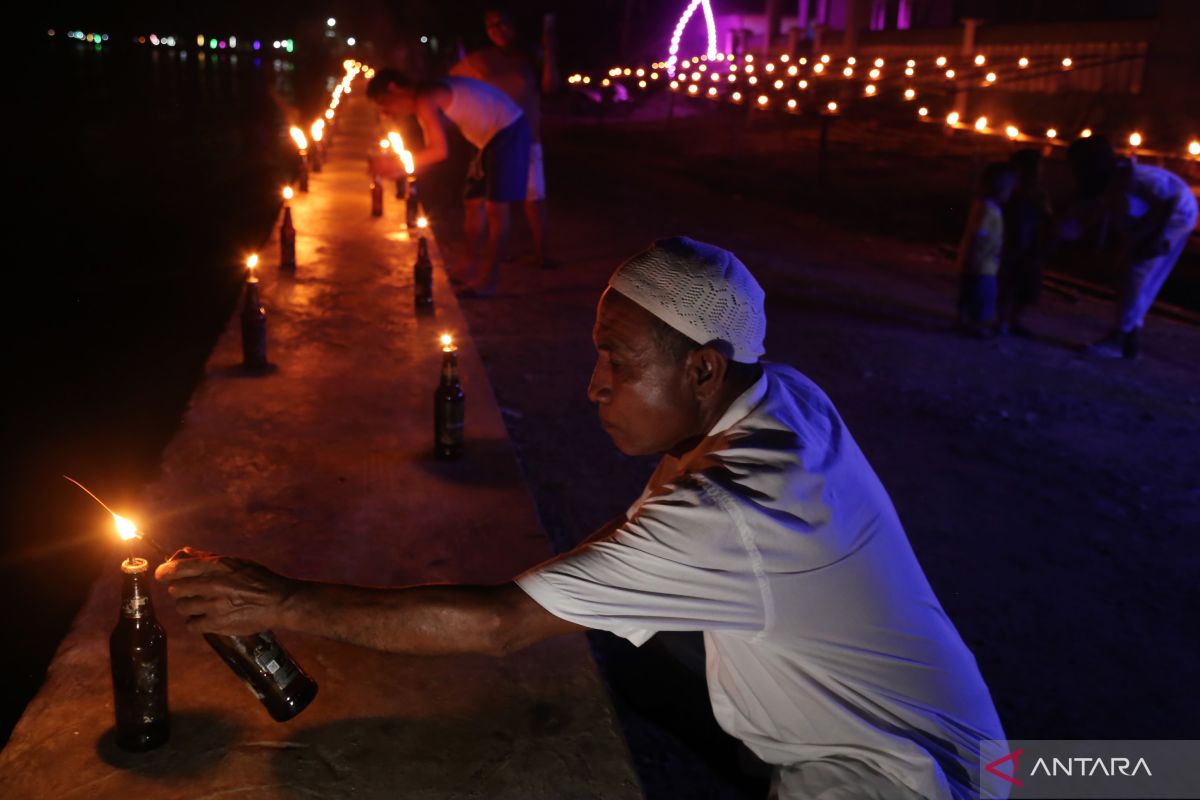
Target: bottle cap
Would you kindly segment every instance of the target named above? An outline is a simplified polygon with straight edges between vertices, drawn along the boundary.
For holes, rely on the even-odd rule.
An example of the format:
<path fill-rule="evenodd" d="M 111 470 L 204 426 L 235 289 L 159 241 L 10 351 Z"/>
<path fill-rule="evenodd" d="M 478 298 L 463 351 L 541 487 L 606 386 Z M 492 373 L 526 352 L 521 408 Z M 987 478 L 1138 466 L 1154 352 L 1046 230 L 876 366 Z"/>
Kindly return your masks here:
<path fill-rule="evenodd" d="M 126 574 L 139 574 L 147 571 L 148 567 L 148 563 L 146 559 L 139 557 L 132 557 L 124 560 L 121 565 L 122 572 Z"/>

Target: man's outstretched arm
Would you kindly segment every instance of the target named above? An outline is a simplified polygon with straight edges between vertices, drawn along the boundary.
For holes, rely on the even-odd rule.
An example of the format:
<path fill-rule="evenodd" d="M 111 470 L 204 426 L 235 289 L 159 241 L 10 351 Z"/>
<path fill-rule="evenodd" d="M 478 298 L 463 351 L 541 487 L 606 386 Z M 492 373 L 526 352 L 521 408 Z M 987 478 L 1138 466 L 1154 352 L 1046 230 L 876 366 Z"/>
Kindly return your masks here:
<path fill-rule="evenodd" d="M 156 577 L 167 586 L 190 630 L 207 633 L 248 634 L 271 628 L 285 629 L 321 636 L 383 651 L 421 655 L 468 653 L 503 655 L 556 635 L 583 630 L 583 626 L 553 616 L 512 583 L 493 586 L 430 585 L 399 588 L 373 588 L 302 581 L 278 575 L 258 564 L 244 560 L 203 555 L 169 561 L 156 569 Z"/>

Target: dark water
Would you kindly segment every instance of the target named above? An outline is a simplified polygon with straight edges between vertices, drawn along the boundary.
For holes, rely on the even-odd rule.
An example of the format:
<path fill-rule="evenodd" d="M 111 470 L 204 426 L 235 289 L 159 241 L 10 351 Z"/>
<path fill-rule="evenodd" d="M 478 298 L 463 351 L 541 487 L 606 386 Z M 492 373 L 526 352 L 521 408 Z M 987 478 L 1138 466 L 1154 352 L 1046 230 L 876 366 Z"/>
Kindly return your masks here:
<path fill-rule="evenodd" d="M 10 220 L 4 323 L 5 387 L 0 427 L 3 456 L 0 486 L 0 621 L 7 645 L 0 654 L 0 671 L 5 677 L 0 706 L 0 743 L 42 680 L 44 669 L 99 568 L 116 565 L 119 553 L 108 517 L 59 476 L 65 472 L 81 479 L 117 507 L 132 508 L 142 487 L 155 478 L 161 452 L 175 430 L 217 335 L 222 330 L 237 297 L 242 257 L 267 237 L 278 204 L 277 191 L 292 166 L 284 121 L 297 103 L 311 112 L 324 87 L 325 64 L 277 64 L 268 59 L 174 53 L 129 45 L 97 49 L 58 38 L 30 56 L 39 74 L 17 90 L 21 134 L 9 156 L 16 169 L 14 219 Z"/>

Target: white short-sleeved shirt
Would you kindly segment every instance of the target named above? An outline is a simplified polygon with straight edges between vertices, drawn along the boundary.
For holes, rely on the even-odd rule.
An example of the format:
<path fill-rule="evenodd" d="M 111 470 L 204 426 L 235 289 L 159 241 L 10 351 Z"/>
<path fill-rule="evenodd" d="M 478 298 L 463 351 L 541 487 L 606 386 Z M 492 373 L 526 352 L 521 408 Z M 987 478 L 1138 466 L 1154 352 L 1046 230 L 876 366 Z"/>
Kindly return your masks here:
<path fill-rule="evenodd" d="M 704 631 L 709 693 L 718 723 L 767 762 L 780 766 L 780 797 L 799 796 L 787 787 L 811 784 L 812 775 L 860 770 L 863 784 L 883 778 L 929 799 L 977 796 L 979 740 L 1005 738 L 975 660 L 940 606 L 915 557 L 887 494 L 826 395 L 795 369 L 766 363 L 762 378 L 736 400 L 697 448 L 679 458 L 665 457 L 617 532 L 531 570 L 516 580 L 523 590 L 552 614 L 588 627 L 607 630 L 640 645 L 658 631 Z"/>

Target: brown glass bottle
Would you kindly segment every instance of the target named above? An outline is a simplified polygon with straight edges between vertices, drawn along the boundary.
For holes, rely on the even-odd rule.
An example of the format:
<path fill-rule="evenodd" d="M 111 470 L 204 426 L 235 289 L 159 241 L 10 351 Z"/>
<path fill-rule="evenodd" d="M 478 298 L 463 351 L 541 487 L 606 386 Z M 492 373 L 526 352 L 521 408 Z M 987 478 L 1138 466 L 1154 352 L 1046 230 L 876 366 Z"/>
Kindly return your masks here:
<path fill-rule="evenodd" d="M 376 217 L 382 216 L 383 212 L 383 182 L 381 176 L 375 175 L 372 180 L 371 185 L 371 216 Z"/>
<path fill-rule="evenodd" d="M 440 459 L 453 459 L 461 457 L 464 449 L 465 397 L 459 380 L 457 360 L 457 348 L 450 345 L 444 347 L 440 382 L 434 396 L 435 412 L 435 456 Z"/>
<path fill-rule="evenodd" d="M 250 278 L 246 284 L 246 292 L 241 317 L 243 356 L 243 367 L 249 370 L 263 370 L 268 366 L 267 355 L 267 334 L 265 308 L 261 305 L 257 278 Z"/>
<path fill-rule="evenodd" d="M 145 751 L 158 747 L 167 741 L 169 734 L 167 651 L 167 636 L 156 620 L 148 588 L 148 562 L 141 558 L 129 558 L 122 563 L 123 583 L 120 616 L 110 638 L 110 657 L 114 699 L 116 743 L 122 748 L 134 751 Z"/>
<path fill-rule="evenodd" d="M 289 271 L 294 271 L 296 267 L 295 247 L 296 243 L 296 231 L 294 225 L 290 206 L 284 206 L 283 217 L 280 228 L 280 243 L 281 253 L 280 268 Z"/>
<path fill-rule="evenodd" d="M 414 286 L 415 304 L 417 308 L 430 308 L 433 304 L 433 266 L 430 258 L 426 237 L 420 236 L 418 243 L 418 252 L 417 259 L 414 265 Z"/>

